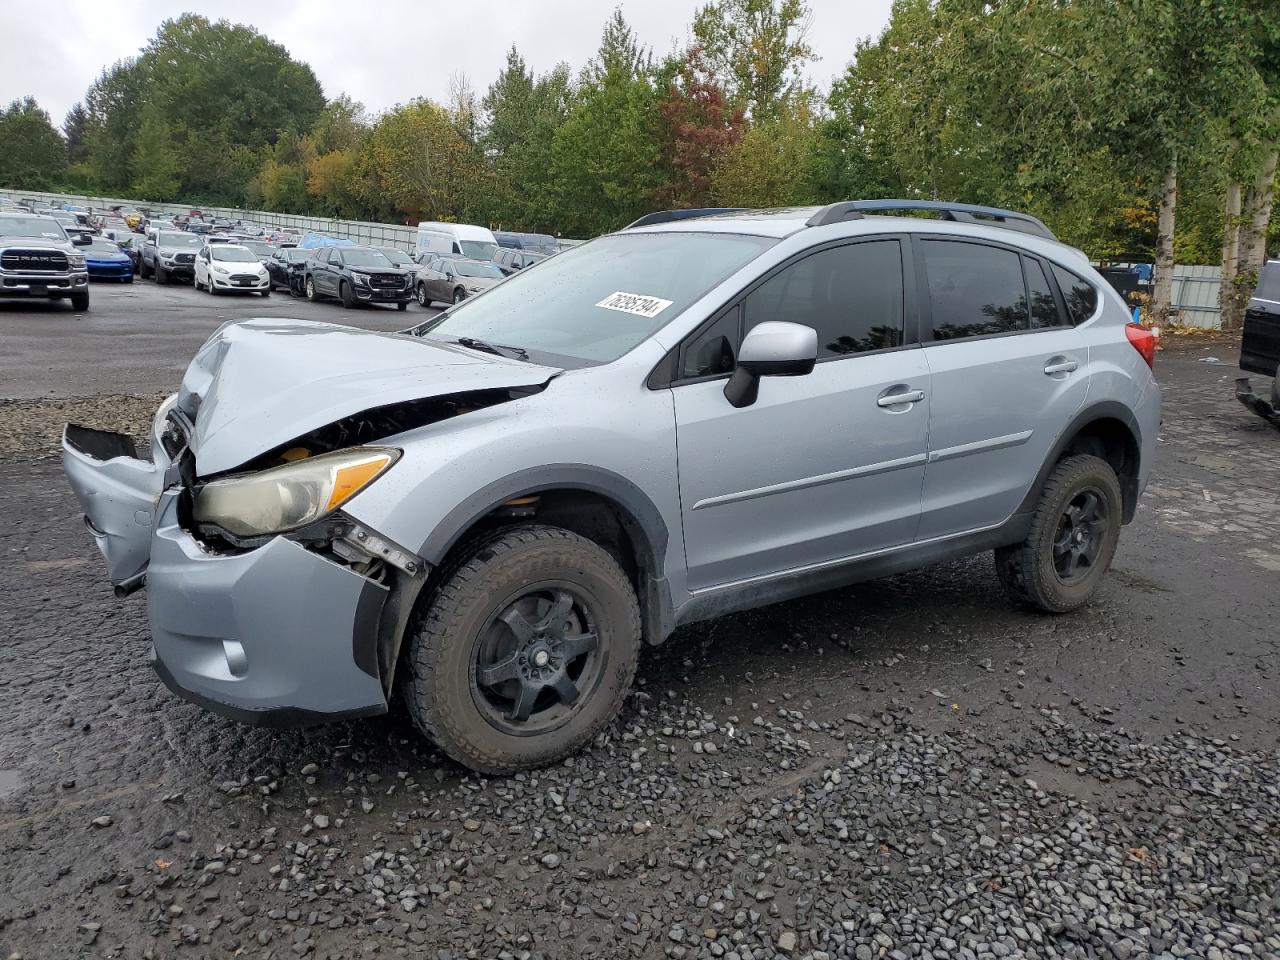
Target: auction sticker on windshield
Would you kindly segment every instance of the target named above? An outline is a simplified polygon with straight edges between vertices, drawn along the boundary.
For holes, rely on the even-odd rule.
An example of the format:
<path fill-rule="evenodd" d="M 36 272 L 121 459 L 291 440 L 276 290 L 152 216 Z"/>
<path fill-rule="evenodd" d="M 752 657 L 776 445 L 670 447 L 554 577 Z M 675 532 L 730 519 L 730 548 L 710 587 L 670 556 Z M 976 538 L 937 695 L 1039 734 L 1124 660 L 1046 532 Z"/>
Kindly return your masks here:
<path fill-rule="evenodd" d="M 653 318 L 671 305 L 672 301 L 656 297 L 618 291 L 612 294 L 596 304 L 596 306 L 648 318 Z"/>

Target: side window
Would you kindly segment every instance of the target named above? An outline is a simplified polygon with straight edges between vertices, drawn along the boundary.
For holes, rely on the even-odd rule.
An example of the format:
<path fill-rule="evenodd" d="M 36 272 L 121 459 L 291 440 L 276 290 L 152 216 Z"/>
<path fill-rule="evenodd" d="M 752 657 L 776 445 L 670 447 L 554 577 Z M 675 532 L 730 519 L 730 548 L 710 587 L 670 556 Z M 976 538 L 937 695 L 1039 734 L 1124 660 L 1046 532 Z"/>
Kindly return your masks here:
<path fill-rule="evenodd" d="M 743 333 L 763 321 L 785 320 L 813 327 L 818 332 L 819 360 L 902 345 L 903 341 L 903 278 L 900 243 L 891 239 L 848 244 L 819 251 L 781 270 L 744 299 Z"/>
<path fill-rule="evenodd" d="M 1027 286 L 1030 299 L 1031 325 L 1033 329 L 1051 328 L 1069 325 L 1064 323 L 1050 285 L 1040 262 L 1033 259 L 1024 257 L 1023 261 L 1026 272 Z"/>
<path fill-rule="evenodd" d="M 739 328 L 740 306 L 735 306 L 726 311 L 709 326 L 686 343 L 681 351 L 678 378 L 683 379 L 720 375 L 732 372 L 736 364 L 736 348 L 739 341 Z"/>
<path fill-rule="evenodd" d="M 1053 271 L 1059 287 L 1063 296 L 1072 325 L 1078 325 L 1089 319 L 1097 308 L 1098 296 L 1096 289 L 1084 280 L 1066 269 L 1053 265 Z"/>
<path fill-rule="evenodd" d="M 996 334 L 1028 329 L 1029 321 L 1026 295 L 1019 255 L 1007 250 L 973 243 L 927 240 L 922 242 L 932 315 L 933 336 L 936 341 Z"/>

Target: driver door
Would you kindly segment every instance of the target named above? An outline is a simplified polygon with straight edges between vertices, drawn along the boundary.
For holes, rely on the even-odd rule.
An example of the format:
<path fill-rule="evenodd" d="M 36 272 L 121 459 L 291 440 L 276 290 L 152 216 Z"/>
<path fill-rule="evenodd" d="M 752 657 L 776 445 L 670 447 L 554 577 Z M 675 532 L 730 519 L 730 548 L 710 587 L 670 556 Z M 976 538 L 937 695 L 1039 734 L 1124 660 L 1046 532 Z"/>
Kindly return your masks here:
<path fill-rule="evenodd" d="M 839 243 L 801 256 L 784 265 L 684 342 L 672 388 L 676 415 L 679 480 L 689 586 L 694 591 L 814 567 L 910 543 L 918 526 L 927 450 L 929 371 L 915 338 L 915 301 L 906 297 L 912 273 L 908 245 L 899 237 Z M 761 378 L 756 403 L 735 409 L 723 394 L 742 337 L 757 324 L 772 319 L 813 327 L 818 333 L 818 363 L 808 376 Z"/>

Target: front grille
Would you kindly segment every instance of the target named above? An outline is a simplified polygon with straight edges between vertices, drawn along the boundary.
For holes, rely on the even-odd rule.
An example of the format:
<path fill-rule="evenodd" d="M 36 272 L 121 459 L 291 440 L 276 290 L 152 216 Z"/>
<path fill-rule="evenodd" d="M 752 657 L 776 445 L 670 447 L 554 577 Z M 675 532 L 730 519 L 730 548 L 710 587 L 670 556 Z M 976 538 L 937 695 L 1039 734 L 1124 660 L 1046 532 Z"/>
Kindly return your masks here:
<path fill-rule="evenodd" d="M 174 259 L 176 263 L 189 264 L 193 264 L 195 257 L 194 253 L 177 253 Z"/>
<path fill-rule="evenodd" d="M 8 249 L 0 257 L 0 268 L 7 270 L 39 272 L 65 272 L 68 268 L 68 259 L 65 253 L 59 251 Z"/>
<path fill-rule="evenodd" d="M 372 274 L 370 281 L 371 286 L 390 289 L 400 289 L 404 284 L 405 278 L 399 275 L 391 274 Z"/>

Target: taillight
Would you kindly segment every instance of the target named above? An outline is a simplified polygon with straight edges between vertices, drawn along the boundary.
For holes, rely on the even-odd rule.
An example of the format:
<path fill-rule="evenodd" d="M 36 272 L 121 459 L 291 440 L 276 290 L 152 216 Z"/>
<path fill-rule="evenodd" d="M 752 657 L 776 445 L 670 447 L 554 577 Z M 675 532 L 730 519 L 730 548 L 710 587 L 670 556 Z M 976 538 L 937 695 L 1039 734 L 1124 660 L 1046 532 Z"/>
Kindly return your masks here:
<path fill-rule="evenodd" d="M 1157 338 L 1152 331 L 1135 323 L 1128 323 L 1125 328 L 1126 336 L 1129 342 L 1142 357 L 1149 367 L 1153 369 L 1154 365 L 1157 343 Z"/>

